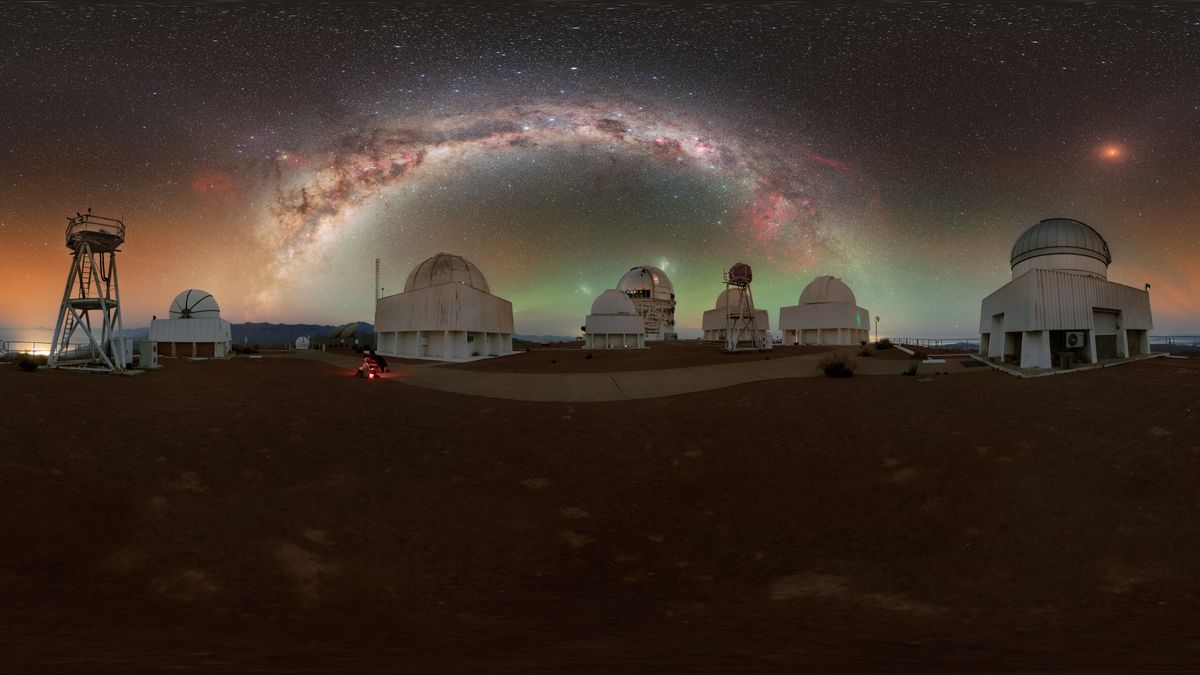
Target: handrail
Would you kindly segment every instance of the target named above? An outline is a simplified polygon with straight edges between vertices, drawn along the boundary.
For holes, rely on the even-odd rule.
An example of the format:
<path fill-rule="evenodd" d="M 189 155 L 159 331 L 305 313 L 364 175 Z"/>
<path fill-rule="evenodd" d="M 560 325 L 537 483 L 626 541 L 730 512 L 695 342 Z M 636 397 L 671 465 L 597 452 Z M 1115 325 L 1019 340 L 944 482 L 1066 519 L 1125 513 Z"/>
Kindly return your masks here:
<path fill-rule="evenodd" d="M 94 233 L 114 237 L 124 243 L 126 226 L 120 219 L 108 218 L 87 213 L 88 214 L 78 214 L 73 218 L 68 216 L 68 224 L 66 228 L 66 241 L 69 248 L 72 244 L 74 239 L 85 233 Z"/>

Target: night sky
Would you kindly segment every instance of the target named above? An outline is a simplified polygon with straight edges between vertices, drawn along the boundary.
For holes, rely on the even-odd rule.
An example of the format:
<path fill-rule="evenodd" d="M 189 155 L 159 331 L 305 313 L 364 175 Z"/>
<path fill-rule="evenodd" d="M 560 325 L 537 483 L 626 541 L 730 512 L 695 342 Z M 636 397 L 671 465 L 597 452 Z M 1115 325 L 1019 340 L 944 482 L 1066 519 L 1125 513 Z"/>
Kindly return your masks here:
<path fill-rule="evenodd" d="M 1008 281 L 1012 240 L 1042 217 L 1071 217 L 1087 222 L 1107 237 L 1113 256 L 1109 279 L 1140 288 L 1149 281 L 1157 334 L 1200 333 L 1200 7 L 1085 4 L 662 4 L 304 5 L 226 3 L 170 7 L 1 5 L 0 22 L 0 326 L 52 326 L 68 267 L 64 216 L 91 206 L 97 214 L 124 216 L 129 234 L 119 260 L 126 326 L 143 326 L 186 287 L 211 291 L 229 320 L 322 323 L 373 320 L 374 258 L 381 258 L 384 293 L 399 292 L 410 267 L 441 250 L 462 255 L 480 266 L 494 293 L 513 302 L 518 334 L 576 335 L 593 298 L 636 264 L 660 265 L 676 284 L 680 335 L 697 336 L 701 316 L 723 288 L 721 272 L 739 260 L 754 266 L 754 296 L 773 321 L 815 275 L 841 276 L 891 336 L 977 336 L 980 299 Z"/>

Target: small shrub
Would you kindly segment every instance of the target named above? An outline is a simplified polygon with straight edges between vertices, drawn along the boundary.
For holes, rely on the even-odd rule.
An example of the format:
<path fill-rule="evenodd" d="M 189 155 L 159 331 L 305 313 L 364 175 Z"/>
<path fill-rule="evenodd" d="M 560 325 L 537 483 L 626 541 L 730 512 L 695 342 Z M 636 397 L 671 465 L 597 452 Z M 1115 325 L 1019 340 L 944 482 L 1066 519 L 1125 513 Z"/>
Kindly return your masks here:
<path fill-rule="evenodd" d="M 480 355 L 478 351 L 474 351 L 471 355 L 473 357 L 477 357 Z"/>
<path fill-rule="evenodd" d="M 921 361 L 917 359 L 912 359 L 908 367 L 902 374 L 908 376 L 914 376 L 917 374 Z"/>
<path fill-rule="evenodd" d="M 875 346 L 876 350 L 883 350 L 892 348 L 893 344 L 889 338 L 882 338 L 877 342 Z"/>
<path fill-rule="evenodd" d="M 863 357 L 872 357 L 872 352 L 864 347 L 858 352 L 858 356 Z"/>
<path fill-rule="evenodd" d="M 818 367 L 825 372 L 826 375 L 832 377 L 851 377 L 858 364 L 853 356 L 848 353 L 840 352 L 832 354 L 826 356 L 818 363 Z"/>
<path fill-rule="evenodd" d="M 43 356 L 23 354 L 16 362 L 17 366 L 22 370 L 28 372 L 35 372 L 39 366 L 47 364 L 47 357 Z"/>
<path fill-rule="evenodd" d="M 591 360 L 593 357 L 592 353 L 588 353 L 585 355 L 585 359 L 587 360 Z"/>

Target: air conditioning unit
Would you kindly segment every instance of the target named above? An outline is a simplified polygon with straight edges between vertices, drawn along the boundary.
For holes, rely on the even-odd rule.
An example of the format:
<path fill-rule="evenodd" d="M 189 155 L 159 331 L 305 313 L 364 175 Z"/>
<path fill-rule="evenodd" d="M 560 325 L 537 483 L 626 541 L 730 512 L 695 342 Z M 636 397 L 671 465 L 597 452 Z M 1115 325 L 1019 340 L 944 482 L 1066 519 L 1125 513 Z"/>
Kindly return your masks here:
<path fill-rule="evenodd" d="M 1065 343 L 1067 348 L 1080 348 L 1084 346 L 1085 342 L 1085 332 L 1067 332 L 1065 335 Z"/>

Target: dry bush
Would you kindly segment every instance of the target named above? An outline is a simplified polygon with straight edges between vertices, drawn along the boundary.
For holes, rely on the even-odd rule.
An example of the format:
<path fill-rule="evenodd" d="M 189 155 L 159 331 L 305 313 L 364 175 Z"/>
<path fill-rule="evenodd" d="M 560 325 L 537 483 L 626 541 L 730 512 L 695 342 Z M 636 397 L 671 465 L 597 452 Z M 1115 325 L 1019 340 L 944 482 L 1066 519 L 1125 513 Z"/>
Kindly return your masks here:
<path fill-rule="evenodd" d="M 833 377 L 851 377 L 857 366 L 857 361 L 851 354 L 844 352 L 838 352 L 826 356 L 818 363 L 818 367 L 828 376 Z"/>
<path fill-rule="evenodd" d="M 44 355 L 34 355 L 24 354 L 20 356 L 16 362 L 17 367 L 26 372 L 35 372 L 39 366 L 47 365 L 48 357 Z"/>

